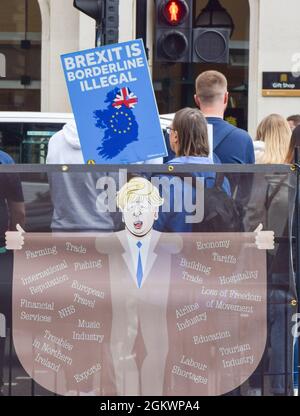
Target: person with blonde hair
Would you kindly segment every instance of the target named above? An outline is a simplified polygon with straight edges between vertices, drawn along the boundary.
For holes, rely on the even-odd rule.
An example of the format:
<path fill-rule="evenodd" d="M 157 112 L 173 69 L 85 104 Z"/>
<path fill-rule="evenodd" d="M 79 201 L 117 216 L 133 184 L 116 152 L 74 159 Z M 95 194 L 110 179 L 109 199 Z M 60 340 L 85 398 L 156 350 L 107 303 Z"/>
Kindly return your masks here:
<path fill-rule="evenodd" d="M 257 172 L 254 176 L 249 200 L 244 209 L 245 214 L 243 219 L 245 230 L 250 230 L 258 221 L 262 221 L 265 228 L 273 230 L 278 242 L 273 250 L 268 253 L 268 299 L 268 312 L 269 342 L 268 349 L 271 353 L 266 369 L 270 374 L 270 392 L 275 395 L 291 395 L 293 390 L 292 374 L 293 370 L 293 338 L 291 334 L 291 312 L 287 310 L 285 304 L 290 292 L 289 268 L 288 237 L 289 224 L 287 220 L 290 200 L 294 193 L 288 173 L 267 173 Z M 256 163 L 263 164 L 282 164 L 286 162 L 291 136 L 291 130 L 285 118 L 277 114 L 271 114 L 263 119 L 257 129 L 257 140 L 254 144 Z M 288 334 L 285 338 L 284 334 Z"/>
<path fill-rule="evenodd" d="M 285 162 L 286 156 L 288 151 L 291 138 L 291 130 L 287 121 L 285 118 L 278 114 L 270 114 L 261 121 L 257 129 L 256 140 L 254 143 L 255 157 L 256 163 L 261 164 L 280 164 Z"/>

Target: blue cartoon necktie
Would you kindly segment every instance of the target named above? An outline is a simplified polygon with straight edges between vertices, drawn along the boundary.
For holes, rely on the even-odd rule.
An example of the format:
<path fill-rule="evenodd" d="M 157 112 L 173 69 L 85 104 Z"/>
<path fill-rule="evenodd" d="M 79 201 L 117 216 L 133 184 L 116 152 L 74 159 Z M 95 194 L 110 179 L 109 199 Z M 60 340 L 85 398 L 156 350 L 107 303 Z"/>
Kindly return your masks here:
<path fill-rule="evenodd" d="M 137 246 L 139 250 L 138 261 L 137 266 L 137 270 L 136 274 L 138 287 L 140 288 L 141 286 L 143 275 L 143 270 L 141 258 L 141 254 L 140 249 L 142 245 L 143 244 L 139 241 L 137 244 Z"/>

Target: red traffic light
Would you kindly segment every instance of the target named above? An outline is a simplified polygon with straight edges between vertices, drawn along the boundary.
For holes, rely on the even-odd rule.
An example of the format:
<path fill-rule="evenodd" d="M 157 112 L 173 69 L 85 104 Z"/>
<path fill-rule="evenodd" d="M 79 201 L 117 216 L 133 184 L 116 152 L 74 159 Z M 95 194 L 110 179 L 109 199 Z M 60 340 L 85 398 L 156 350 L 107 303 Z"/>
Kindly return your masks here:
<path fill-rule="evenodd" d="M 185 0 L 167 0 L 162 6 L 162 11 L 163 15 L 167 22 L 168 23 L 175 26 L 180 24 L 184 21 L 187 16 L 189 12 L 189 8 Z"/>
<path fill-rule="evenodd" d="M 156 0 L 156 19 L 155 42 L 155 57 L 157 61 L 164 62 L 191 62 L 191 56 L 193 16 L 193 6 L 194 0 Z"/>

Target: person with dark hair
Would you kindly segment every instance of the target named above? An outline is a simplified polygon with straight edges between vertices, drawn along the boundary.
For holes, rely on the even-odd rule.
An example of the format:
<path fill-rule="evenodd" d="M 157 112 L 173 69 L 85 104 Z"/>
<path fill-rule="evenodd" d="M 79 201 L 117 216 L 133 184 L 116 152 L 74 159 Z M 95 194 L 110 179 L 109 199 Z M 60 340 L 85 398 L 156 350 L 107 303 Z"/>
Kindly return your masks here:
<path fill-rule="evenodd" d="M 213 160 L 209 156 L 209 149 L 208 138 L 207 123 L 204 116 L 198 109 L 186 108 L 178 111 L 175 115 L 172 126 L 168 127 L 170 146 L 176 157 L 168 162 L 171 164 L 186 163 L 209 164 L 213 164 Z"/>
<path fill-rule="evenodd" d="M 220 209 L 224 215 L 224 220 L 222 224 L 218 223 L 221 229 L 225 222 L 225 212 L 230 218 L 228 222 L 234 227 L 233 214 L 228 206 L 226 210 L 223 210 L 224 206 L 230 199 L 230 187 L 227 179 L 222 174 L 219 178 L 214 172 L 202 168 L 200 172 L 195 166 L 195 171 L 188 177 L 167 176 L 161 175 L 158 185 L 162 187 L 163 196 L 166 201 L 170 201 L 170 209 L 165 213 L 162 208 L 160 214 L 154 226 L 156 230 L 166 232 L 214 231 L 212 222 L 208 225 L 206 219 L 206 215 L 210 210 L 211 217 L 219 218 L 222 216 L 214 210 Z M 169 161 L 168 164 L 173 165 L 185 164 L 205 165 L 214 164 L 213 160 L 210 156 L 207 123 L 205 117 L 198 109 L 189 108 L 185 108 L 177 111 L 172 123 L 168 128 L 170 147 L 175 154 L 175 158 Z M 182 201 L 188 201 L 196 208 L 192 216 L 182 206 L 182 211 L 176 207 L 176 203 L 180 194 L 182 194 Z M 200 206 L 200 193 L 204 201 L 204 217 L 200 218 L 199 214 Z M 209 188 L 213 191 L 207 191 L 203 193 L 204 188 Z M 190 221 L 186 221 L 188 216 Z M 216 215 L 214 216 L 212 210 Z"/>
<path fill-rule="evenodd" d="M 294 163 L 295 152 L 295 148 L 298 147 L 300 147 L 300 125 L 299 125 L 293 130 L 292 134 L 288 151 L 285 161 L 285 163 L 292 164 Z"/>
<path fill-rule="evenodd" d="M 295 114 L 297 115 L 292 115 L 287 118 L 287 120 L 289 124 L 292 131 L 299 125 L 300 125 L 300 114 Z"/>

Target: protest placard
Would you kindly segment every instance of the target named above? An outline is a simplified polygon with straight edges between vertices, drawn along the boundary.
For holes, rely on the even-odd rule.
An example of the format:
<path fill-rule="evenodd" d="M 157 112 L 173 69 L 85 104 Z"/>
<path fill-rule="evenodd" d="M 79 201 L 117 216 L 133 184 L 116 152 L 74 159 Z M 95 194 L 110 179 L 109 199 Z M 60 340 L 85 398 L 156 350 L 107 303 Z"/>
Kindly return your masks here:
<path fill-rule="evenodd" d="M 142 40 L 136 40 L 128 42 L 105 46 L 98 48 L 66 54 L 61 57 L 72 106 L 76 122 L 85 162 L 113 164 L 114 163 L 134 163 L 164 156 L 167 154 L 164 140 L 160 124 L 158 111 L 144 48 Z"/>

